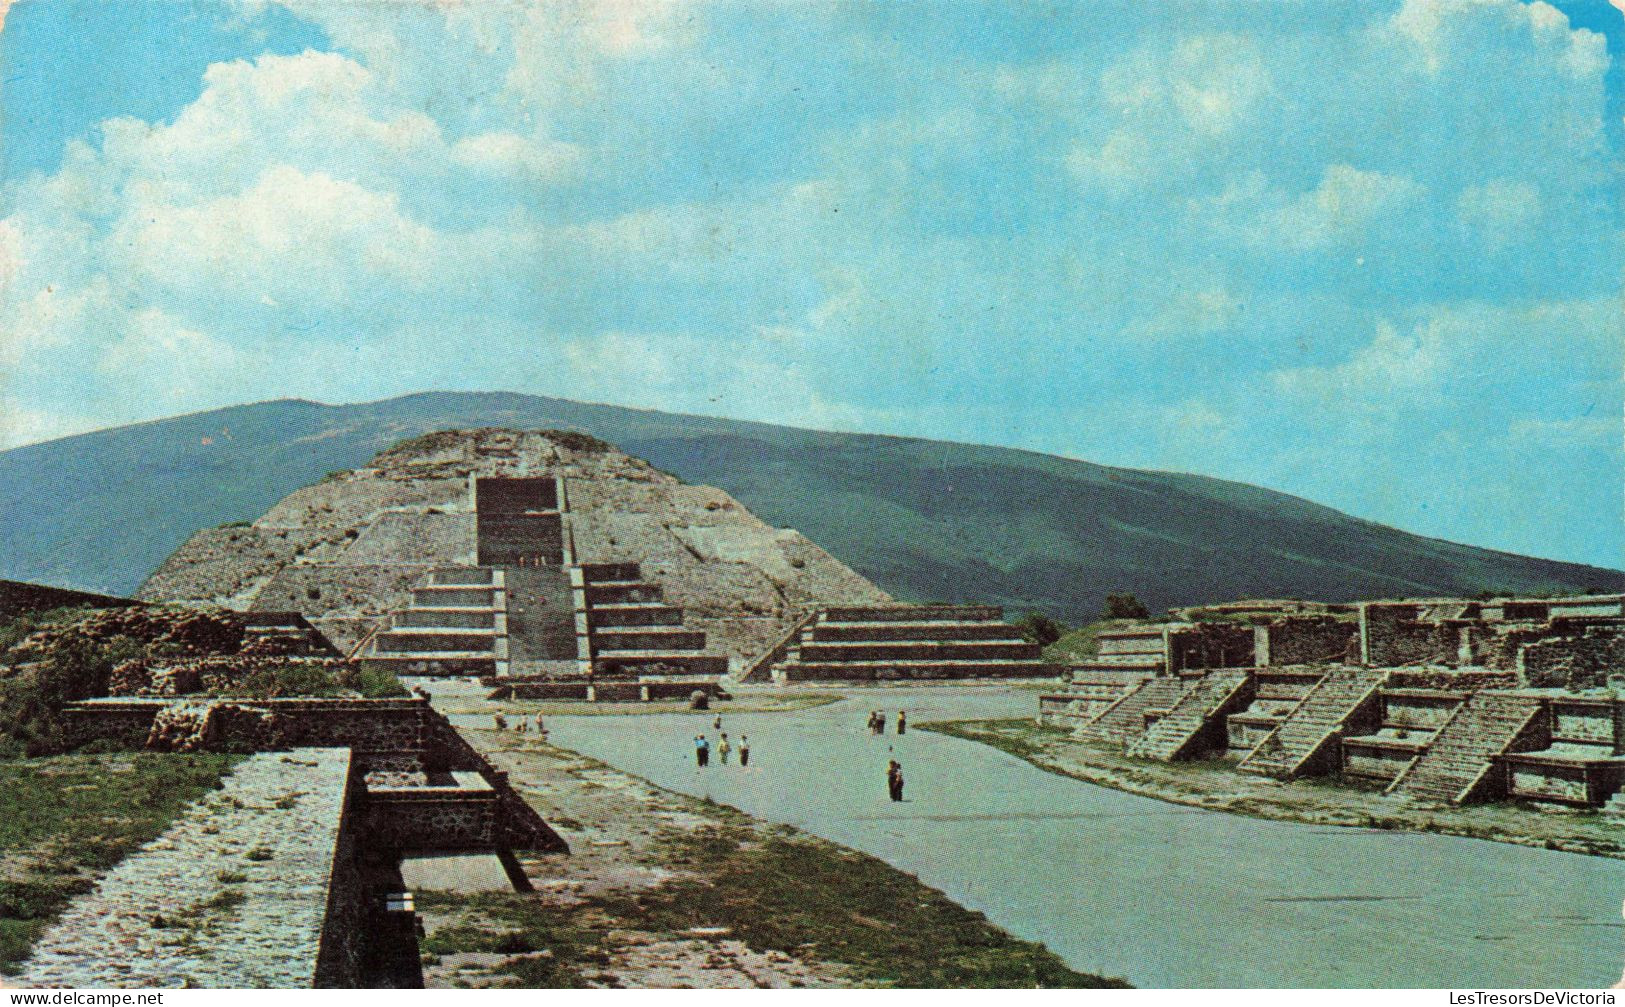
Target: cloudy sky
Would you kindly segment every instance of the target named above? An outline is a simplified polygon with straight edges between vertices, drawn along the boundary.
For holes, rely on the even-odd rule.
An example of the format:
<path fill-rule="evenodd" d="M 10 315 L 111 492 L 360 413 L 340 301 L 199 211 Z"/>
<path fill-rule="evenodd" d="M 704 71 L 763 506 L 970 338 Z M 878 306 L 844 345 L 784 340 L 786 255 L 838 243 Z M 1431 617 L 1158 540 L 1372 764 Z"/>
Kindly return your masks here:
<path fill-rule="evenodd" d="M 0 30 L 0 445 L 276 396 L 352 402 L 425 389 L 502 389 L 796 424 L 1005 444 L 1115 464 L 1191 471 L 1263 484 L 1429 535 L 1606 566 L 1622 565 L 1621 53 L 1625 19 L 1604 1 L 1407 0 L 1378 4 L 1204 0 L 1128 3 L 508 2 L 17 2 Z"/>

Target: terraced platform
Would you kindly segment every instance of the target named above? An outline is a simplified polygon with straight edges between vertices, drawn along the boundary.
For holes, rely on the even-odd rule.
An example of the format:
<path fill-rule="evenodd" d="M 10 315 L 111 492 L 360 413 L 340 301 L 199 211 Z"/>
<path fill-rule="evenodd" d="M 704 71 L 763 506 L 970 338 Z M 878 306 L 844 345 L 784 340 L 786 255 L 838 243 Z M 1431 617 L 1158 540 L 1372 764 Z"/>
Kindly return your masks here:
<path fill-rule="evenodd" d="M 748 671 L 748 676 L 785 682 L 808 681 L 931 681 L 990 678 L 1041 678 L 1057 676 L 1059 668 L 1040 659 L 1040 647 L 1023 639 L 1015 628 L 1003 622 L 1003 610 L 995 606 L 954 605 L 883 605 L 875 606 L 840 606 L 819 610 L 803 620 L 771 654 Z"/>

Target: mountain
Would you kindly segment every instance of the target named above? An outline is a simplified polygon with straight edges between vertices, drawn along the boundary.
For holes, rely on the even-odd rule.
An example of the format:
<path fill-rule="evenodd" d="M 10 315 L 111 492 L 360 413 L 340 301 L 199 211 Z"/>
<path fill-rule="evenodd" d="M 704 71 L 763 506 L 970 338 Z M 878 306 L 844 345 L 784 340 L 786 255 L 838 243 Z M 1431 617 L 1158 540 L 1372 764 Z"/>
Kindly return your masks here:
<path fill-rule="evenodd" d="M 296 400 L 257 403 L 90 433 L 0 452 L 0 577 L 124 595 L 199 528 L 256 518 L 286 494 L 333 471 L 356 467 L 396 441 L 432 430 L 487 426 L 571 429 L 588 432 L 689 482 L 722 487 L 763 520 L 801 532 L 902 601 L 981 600 L 1079 622 L 1096 617 L 1108 592 L 1133 592 L 1154 609 L 1247 597 L 1299 597 L 1335 601 L 1384 597 L 1625 590 L 1625 572 L 1521 556 L 1420 537 L 1267 489 L 1199 476 L 1115 468 L 1012 449 L 883 436 L 833 433 L 504 393 L 424 393 L 372 403 L 333 406 Z"/>

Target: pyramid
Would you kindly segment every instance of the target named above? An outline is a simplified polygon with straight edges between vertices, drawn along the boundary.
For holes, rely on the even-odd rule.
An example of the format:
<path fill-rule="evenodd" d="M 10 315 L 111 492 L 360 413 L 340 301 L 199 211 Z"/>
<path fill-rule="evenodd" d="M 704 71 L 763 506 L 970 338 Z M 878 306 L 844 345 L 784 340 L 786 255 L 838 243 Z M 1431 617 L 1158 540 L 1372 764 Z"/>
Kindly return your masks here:
<path fill-rule="evenodd" d="M 889 596 L 794 530 L 771 528 L 719 488 L 689 485 L 584 433 L 484 428 L 433 433 L 397 444 L 357 470 L 334 473 L 285 497 L 255 522 L 198 531 L 145 581 L 135 596 L 141 600 L 204 603 L 245 611 L 299 612 L 342 652 L 407 673 L 538 676 L 593 672 L 608 676 L 719 675 L 760 657 L 798 621 L 820 606 L 884 604 Z"/>

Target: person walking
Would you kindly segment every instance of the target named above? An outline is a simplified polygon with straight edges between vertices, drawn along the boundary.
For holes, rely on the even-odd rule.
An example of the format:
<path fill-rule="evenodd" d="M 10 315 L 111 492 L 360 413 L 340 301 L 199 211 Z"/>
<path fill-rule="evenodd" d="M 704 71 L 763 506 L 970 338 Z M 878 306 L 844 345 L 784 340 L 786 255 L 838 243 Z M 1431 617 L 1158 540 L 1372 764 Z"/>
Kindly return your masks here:
<path fill-rule="evenodd" d="M 535 733 L 545 738 L 547 732 L 544 726 L 543 716 L 539 713 L 534 717 Z"/>
<path fill-rule="evenodd" d="M 907 729 L 906 714 L 904 711 L 899 711 L 897 718 L 897 734 L 901 736 L 905 734 Z"/>
<path fill-rule="evenodd" d="M 739 747 L 740 755 L 740 764 L 742 768 L 749 767 L 750 749 L 747 735 L 741 735 Z"/>
<path fill-rule="evenodd" d="M 722 719 L 719 713 L 715 719 L 713 725 L 713 729 L 720 731 L 722 724 Z"/>
<path fill-rule="evenodd" d="M 709 743 L 703 734 L 695 737 L 697 767 L 702 768 L 707 767 L 709 760 Z"/>
<path fill-rule="evenodd" d="M 894 802 L 902 802 L 903 796 L 904 780 L 900 765 L 896 760 L 891 760 L 888 765 L 887 776 L 887 782 L 890 799 Z"/>
<path fill-rule="evenodd" d="M 726 733 L 722 733 L 720 737 L 719 747 L 720 761 L 722 765 L 727 765 L 729 761 L 729 756 L 732 747 Z"/>

